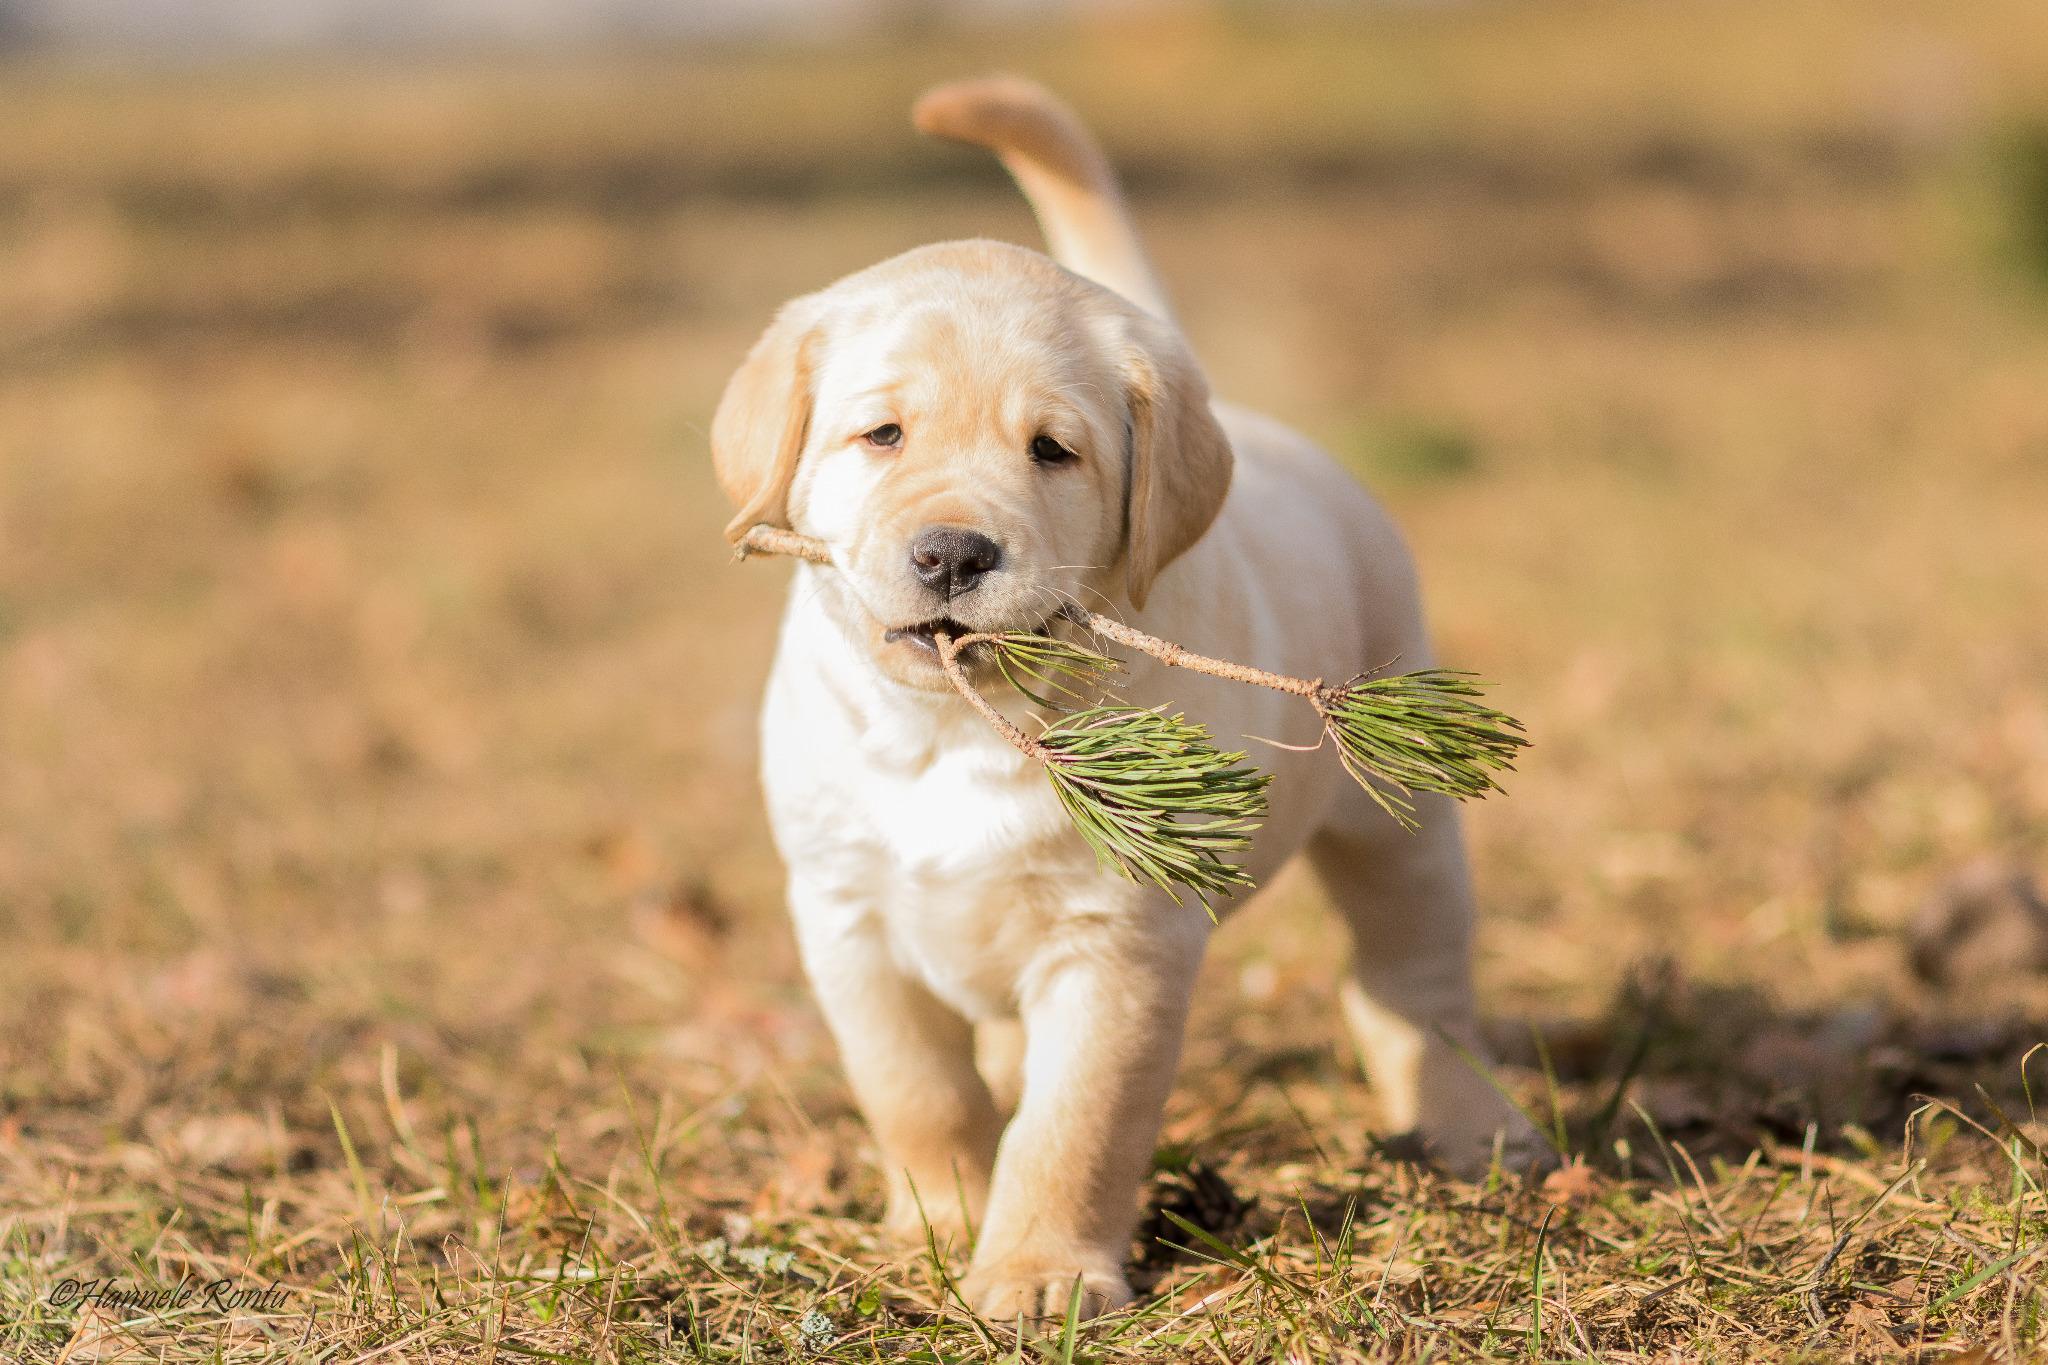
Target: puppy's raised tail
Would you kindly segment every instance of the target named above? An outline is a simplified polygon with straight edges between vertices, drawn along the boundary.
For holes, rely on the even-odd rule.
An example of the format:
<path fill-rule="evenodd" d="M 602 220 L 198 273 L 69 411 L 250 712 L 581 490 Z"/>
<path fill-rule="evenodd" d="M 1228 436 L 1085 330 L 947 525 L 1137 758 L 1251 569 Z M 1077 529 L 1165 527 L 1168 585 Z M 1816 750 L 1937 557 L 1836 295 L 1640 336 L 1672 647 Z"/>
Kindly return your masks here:
<path fill-rule="evenodd" d="M 1171 318 L 1169 302 L 1141 246 L 1112 167 L 1077 115 L 1042 86 L 1017 77 L 991 77 L 948 84 L 928 91 L 914 106 L 913 123 L 924 133 L 984 147 L 994 152 L 1017 182 L 1034 211 L 1055 259 L 1067 268 L 1106 287 L 1162 318 Z"/>

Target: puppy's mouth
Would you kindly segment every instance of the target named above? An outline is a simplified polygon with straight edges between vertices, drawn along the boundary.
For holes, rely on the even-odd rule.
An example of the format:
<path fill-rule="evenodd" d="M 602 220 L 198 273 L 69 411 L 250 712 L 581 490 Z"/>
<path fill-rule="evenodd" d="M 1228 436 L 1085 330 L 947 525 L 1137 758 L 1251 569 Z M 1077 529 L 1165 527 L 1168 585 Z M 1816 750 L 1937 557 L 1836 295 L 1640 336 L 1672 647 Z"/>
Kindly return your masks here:
<path fill-rule="evenodd" d="M 949 616 L 941 616 L 909 626 L 890 628 L 883 632 L 884 643 L 901 644 L 917 652 L 935 664 L 940 659 L 936 636 L 943 633 L 956 641 L 965 636 L 977 634 L 1042 632 L 1047 626 L 1044 620 L 1011 626 L 995 627 L 969 625 Z M 963 663 L 984 650 L 984 646 L 973 645 L 962 655 Z"/>
<path fill-rule="evenodd" d="M 906 627 L 890 628 L 884 632 L 884 642 L 905 644 L 923 653 L 935 662 L 940 658 L 936 636 L 943 633 L 954 639 L 977 632 L 951 617 L 939 617 Z"/>

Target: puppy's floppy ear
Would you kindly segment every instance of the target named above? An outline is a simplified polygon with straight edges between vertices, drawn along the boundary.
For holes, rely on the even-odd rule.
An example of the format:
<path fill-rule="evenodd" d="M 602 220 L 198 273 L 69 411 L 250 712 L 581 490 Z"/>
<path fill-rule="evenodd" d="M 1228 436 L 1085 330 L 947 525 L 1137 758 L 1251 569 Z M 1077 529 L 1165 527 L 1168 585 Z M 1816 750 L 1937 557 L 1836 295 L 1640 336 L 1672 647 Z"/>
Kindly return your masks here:
<path fill-rule="evenodd" d="M 812 406 L 812 354 L 819 329 L 801 300 L 783 308 L 727 383 L 712 422 L 711 447 L 717 481 L 738 510 L 724 532 L 734 542 L 756 523 L 786 525 L 788 495 L 808 429 Z"/>
<path fill-rule="evenodd" d="M 1186 345 L 1170 326 L 1142 313 L 1130 319 L 1124 368 L 1127 401 L 1132 423 L 1126 556 L 1128 594 L 1133 606 L 1142 608 L 1159 573 L 1203 536 L 1222 508 L 1231 482 L 1234 459 L 1228 440 L 1211 411 L 1206 382 Z"/>

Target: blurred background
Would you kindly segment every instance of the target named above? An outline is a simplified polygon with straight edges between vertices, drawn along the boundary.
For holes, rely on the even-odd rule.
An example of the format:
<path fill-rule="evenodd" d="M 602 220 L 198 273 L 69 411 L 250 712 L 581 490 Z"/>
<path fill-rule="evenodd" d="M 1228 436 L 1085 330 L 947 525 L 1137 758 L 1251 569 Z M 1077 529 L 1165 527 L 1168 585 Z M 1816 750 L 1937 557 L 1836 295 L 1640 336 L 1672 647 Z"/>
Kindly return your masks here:
<path fill-rule="evenodd" d="M 978 233 L 1038 243 L 1023 202 L 985 157 L 915 139 L 906 109 L 927 83 L 999 67 L 1040 76 L 1077 104 L 1108 144 L 1215 388 L 1312 432 L 1385 497 L 1415 542 L 1445 660 L 1491 677 L 1537 741 L 1510 793 L 1470 814 L 1486 915 L 1479 970 L 1509 1056 L 1544 1038 L 1566 1087 L 1598 1073 L 1646 998 L 1659 1002 L 1645 1097 L 1699 1142 L 1894 1140 L 1911 1094 L 2011 1069 L 2043 1006 L 2033 878 L 2048 839 L 2048 8 L 2035 0 L 1501 0 L 1497 3 L 1084 5 L 508 0 L 0 0 L 0 1064 L 7 1156 L 26 1188 L 52 1189 L 103 1159 L 130 1180 L 287 1152 L 307 1183 L 347 1189 L 324 1094 L 364 1132 L 385 1122 L 383 1072 L 428 1115 L 463 1115 L 496 1157 L 584 1150 L 622 1131 L 626 1096 L 722 1115 L 677 1157 L 684 1193 L 779 1188 L 791 1144 L 860 1141 L 793 959 L 753 776 L 753 722 L 786 567 L 729 562 L 704 434 L 719 387 L 778 302 L 917 243 Z M 1330 1044 L 1337 936 L 1287 882 L 1220 935 L 1170 1135 L 1261 1112 L 1228 1075 L 1307 1076 L 1297 1112 L 1355 1133 L 1365 1101 Z M 774 1196 L 860 1210 L 876 1191 L 828 1150 L 816 1189 Z M 1959 956 L 1963 920 L 2006 936 Z M 1914 952 L 1919 912 L 1957 929 Z"/>

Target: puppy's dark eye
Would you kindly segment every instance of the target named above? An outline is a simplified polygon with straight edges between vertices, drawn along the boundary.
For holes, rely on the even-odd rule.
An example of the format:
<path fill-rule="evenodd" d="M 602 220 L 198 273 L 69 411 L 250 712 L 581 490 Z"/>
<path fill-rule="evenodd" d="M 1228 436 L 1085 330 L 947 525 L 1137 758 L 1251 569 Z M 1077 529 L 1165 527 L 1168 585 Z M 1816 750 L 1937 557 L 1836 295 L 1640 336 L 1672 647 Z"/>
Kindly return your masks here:
<path fill-rule="evenodd" d="M 1039 435 L 1032 442 L 1031 453 L 1035 462 L 1044 465 L 1059 465 L 1073 461 L 1076 457 L 1074 453 L 1049 436 Z"/>
<path fill-rule="evenodd" d="M 900 445 L 903 434 L 900 426 L 893 423 L 886 423 L 865 433 L 863 438 L 869 445 L 879 448 L 894 448 Z"/>

